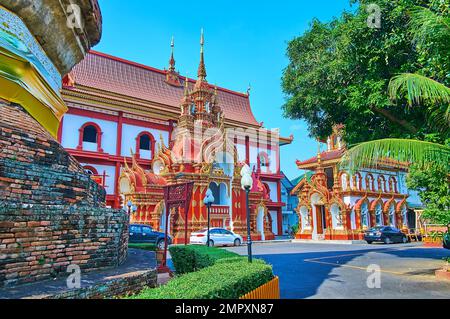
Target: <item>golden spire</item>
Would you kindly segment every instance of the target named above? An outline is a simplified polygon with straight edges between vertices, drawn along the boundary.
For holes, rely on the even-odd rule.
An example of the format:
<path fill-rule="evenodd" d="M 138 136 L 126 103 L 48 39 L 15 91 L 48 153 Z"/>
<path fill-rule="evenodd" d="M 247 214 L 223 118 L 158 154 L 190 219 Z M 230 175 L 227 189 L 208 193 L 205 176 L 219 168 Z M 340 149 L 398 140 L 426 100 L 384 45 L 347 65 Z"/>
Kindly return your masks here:
<path fill-rule="evenodd" d="M 207 75 L 206 70 L 204 59 L 204 34 L 203 29 L 201 29 L 200 46 L 201 44 L 200 55 L 200 62 L 198 70 L 198 78 L 201 80 L 205 80 Z"/>

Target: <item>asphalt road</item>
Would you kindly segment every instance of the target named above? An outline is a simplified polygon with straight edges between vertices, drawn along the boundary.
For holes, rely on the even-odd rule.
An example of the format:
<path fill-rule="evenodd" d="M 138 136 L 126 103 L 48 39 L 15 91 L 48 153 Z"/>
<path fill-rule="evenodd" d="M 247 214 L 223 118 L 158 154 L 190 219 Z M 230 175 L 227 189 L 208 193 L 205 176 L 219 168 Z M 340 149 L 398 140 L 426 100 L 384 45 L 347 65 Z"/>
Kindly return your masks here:
<path fill-rule="evenodd" d="M 434 271 L 442 267 L 443 263 L 442 257 L 450 257 L 450 250 L 438 248 L 425 248 L 419 243 L 386 245 L 380 244 L 367 245 L 363 244 L 357 245 L 298 243 L 273 243 L 269 244 L 253 244 L 253 253 L 257 258 L 261 258 L 273 265 L 274 273 L 280 277 L 281 297 L 290 299 L 307 298 L 337 299 L 342 298 L 399 298 L 403 299 L 420 298 L 445 298 L 450 299 L 450 282 L 443 282 L 435 279 Z M 246 245 L 235 248 L 226 248 L 244 255 L 248 252 Z M 373 272 L 379 269 L 379 277 Z"/>

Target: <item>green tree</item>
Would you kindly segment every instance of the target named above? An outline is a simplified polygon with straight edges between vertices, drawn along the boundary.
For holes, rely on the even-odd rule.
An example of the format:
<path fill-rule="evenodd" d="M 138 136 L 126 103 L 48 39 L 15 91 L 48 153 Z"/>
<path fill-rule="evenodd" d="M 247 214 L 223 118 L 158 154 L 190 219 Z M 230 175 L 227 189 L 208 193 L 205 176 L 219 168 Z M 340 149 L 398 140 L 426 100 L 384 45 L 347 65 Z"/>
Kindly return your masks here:
<path fill-rule="evenodd" d="M 450 172 L 447 167 L 443 167 L 430 162 L 425 169 L 417 167 L 413 165 L 410 169 L 407 180 L 407 184 L 409 188 L 418 191 L 421 200 L 425 205 L 425 210 L 421 217 L 428 220 L 432 223 L 441 224 L 446 224 L 450 222 L 450 189 L 448 186 L 448 180 Z"/>
<path fill-rule="evenodd" d="M 288 43 L 287 54 L 290 62 L 283 73 L 282 86 L 287 98 L 283 108 L 286 117 L 306 120 L 311 136 L 323 138 L 329 134 L 333 125 L 340 122 L 346 125 L 345 139 L 350 144 L 383 138 L 422 138 L 427 134 L 437 132 L 430 123 L 426 112 L 419 108 L 405 107 L 408 103 L 406 96 L 398 96 L 395 101 L 389 98 L 388 91 L 389 84 L 392 78 L 402 73 L 420 74 L 433 79 L 446 86 L 450 83 L 448 64 L 450 60 L 450 52 L 447 41 L 443 41 L 443 31 L 439 34 L 438 45 L 430 43 L 427 39 L 414 31 L 415 25 L 411 23 L 411 18 L 418 6 L 424 6 L 442 18 L 448 11 L 448 6 L 437 1 L 405 0 L 363 0 L 355 1 L 358 5 L 354 13 L 346 12 L 326 24 L 314 19 L 308 31 Z M 369 28 L 367 24 L 367 4 L 377 3 L 381 9 L 381 29 Z M 427 24 L 428 30 L 433 29 Z"/>

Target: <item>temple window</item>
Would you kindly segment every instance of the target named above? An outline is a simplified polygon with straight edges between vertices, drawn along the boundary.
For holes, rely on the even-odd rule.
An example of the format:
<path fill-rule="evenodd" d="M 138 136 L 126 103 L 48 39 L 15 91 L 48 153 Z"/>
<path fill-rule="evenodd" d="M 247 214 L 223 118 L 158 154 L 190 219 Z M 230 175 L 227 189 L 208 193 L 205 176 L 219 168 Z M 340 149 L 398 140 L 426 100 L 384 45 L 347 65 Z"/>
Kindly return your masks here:
<path fill-rule="evenodd" d="M 381 202 L 376 205 L 375 212 L 375 221 L 377 226 L 383 226 L 383 214 Z"/>
<path fill-rule="evenodd" d="M 362 186 L 362 181 L 361 174 L 358 172 L 357 171 L 353 177 L 353 188 L 356 190 L 361 190 Z"/>
<path fill-rule="evenodd" d="M 327 188 L 331 190 L 334 186 L 334 171 L 332 167 L 327 167 L 329 168 L 325 168 L 325 171 L 324 169 L 327 179 Z"/>
<path fill-rule="evenodd" d="M 333 204 L 332 206 L 331 204 L 330 210 L 332 217 L 332 225 L 334 229 L 342 229 L 343 227 L 343 225 L 341 213 L 339 206 L 337 204 Z"/>
<path fill-rule="evenodd" d="M 384 192 L 388 191 L 386 189 L 386 181 L 384 176 L 382 175 L 381 174 L 378 178 L 378 190 L 382 191 L 380 192 Z"/>
<path fill-rule="evenodd" d="M 98 172 L 94 167 L 90 166 L 84 166 L 83 168 L 87 174 L 92 175 L 98 175 Z"/>
<path fill-rule="evenodd" d="M 341 176 L 341 187 L 343 191 L 344 189 L 344 191 L 348 189 L 348 174 L 346 173 L 342 173 Z"/>
<path fill-rule="evenodd" d="M 390 226 L 394 227 L 396 226 L 395 221 L 395 206 L 396 205 L 392 204 L 389 209 L 389 224 Z"/>
<path fill-rule="evenodd" d="M 152 135 L 148 132 L 142 132 L 137 136 L 136 141 L 136 156 L 139 158 L 150 160 L 153 156 L 154 147 L 155 141 Z"/>
<path fill-rule="evenodd" d="M 366 202 L 362 204 L 361 209 L 361 225 L 364 227 L 370 227 L 369 212 L 368 206 L 367 202 Z"/>
<path fill-rule="evenodd" d="M 366 190 L 374 191 L 375 190 L 374 187 L 374 179 L 372 174 L 367 174 L 365 179 L 366 181 Z"/>
<path fill-rule="evenodd" d="M 303 229 L 310 229 L 311 227 L 310 217 L 308 208 L 304 206 L 303 205 L 300 209 L 301 220 L 302 228 Z"/>
<path fill-rule="evenodd" d="M 102 136 L 102 132 L 99 125 L 93 122 L 89 122 L 84 124 L 79 130 L 79 142 L 77 148 L 79 150 L 83 150 L 97 152 L 103 152 L 103 149 L 101 148 Z"/>
<path fill-rule="evenodd" d="M 395 177 L 391 176 L 389 179 L 389 191 L 393 193 L 397 193 L 398 192 L 397 187 L 397 182 Z"/>

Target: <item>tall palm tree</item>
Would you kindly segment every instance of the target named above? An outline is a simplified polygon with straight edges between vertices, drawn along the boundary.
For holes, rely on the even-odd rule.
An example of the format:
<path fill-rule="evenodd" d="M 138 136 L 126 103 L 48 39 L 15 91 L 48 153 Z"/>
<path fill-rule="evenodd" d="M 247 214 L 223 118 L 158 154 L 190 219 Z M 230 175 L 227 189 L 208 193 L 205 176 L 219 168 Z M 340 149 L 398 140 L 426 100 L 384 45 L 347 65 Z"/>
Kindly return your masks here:
<path fill-rule="evenodd" d="M 450 162 L 450 146 L 417 140 L 403 139 L 381 139 L 358 144 L 348 150 L 343 159 L 342 164 L 353 170 L 360 167 L 371 166 L 376 167 L 380 159 L 391 158 L 403 162 L 414 163 L 419 166 L 424 166 L 428 163 L 432 162 L 448 167 Z M 388 91 L 390 98 L 394 100 L 399 96 L 406 96 L 409 106 L 420 105 L 428 105 L 427 110 L 430 123 L 440 132 L 448 135 L 450 131 L 450 88 L 439 82 L 419 74 L 405 73 L 396 76 L 390 80 Z M 427 39 L 439 37 L 447 42 L 450 37 L 450 19 L 446 16 L 439 15 L 425 7 L 415 7 L 411 12 L 411 20 L 410 24 L 415 42 L 422 45 Z"/>

